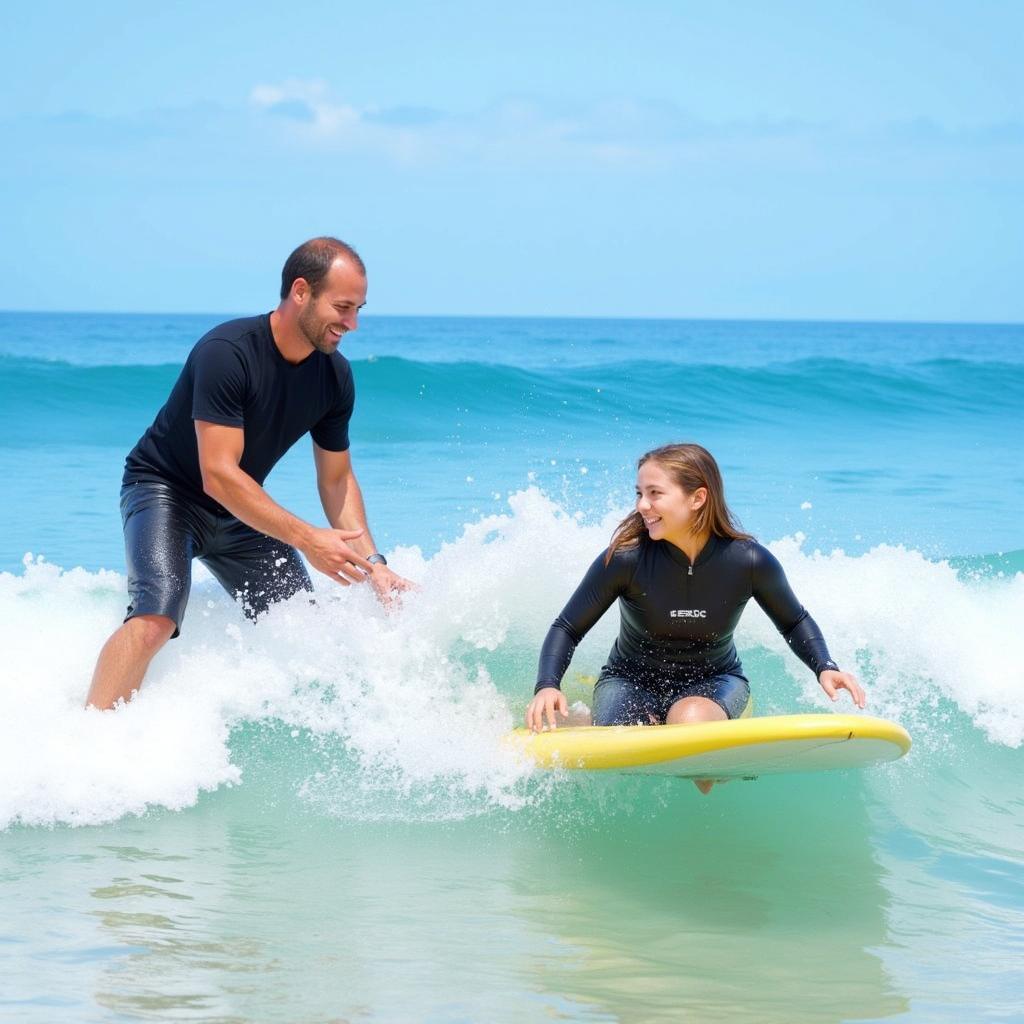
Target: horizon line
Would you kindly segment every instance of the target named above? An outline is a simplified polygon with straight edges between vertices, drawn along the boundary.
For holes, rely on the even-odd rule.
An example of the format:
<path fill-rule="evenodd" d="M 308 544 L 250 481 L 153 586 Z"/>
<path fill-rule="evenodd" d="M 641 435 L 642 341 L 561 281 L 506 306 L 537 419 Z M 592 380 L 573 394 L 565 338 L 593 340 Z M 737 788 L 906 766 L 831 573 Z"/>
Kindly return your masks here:
<path fill-rule="evenodd" d="M 648 322 L 802 324 L 833 324 L 899 326 L 943 326 L 1024 327 L 1024 321 L 998 320 L 902 319 L 878 318 L 850 318 L 835 316 L 811 317 L 743 316 L 654 316 L 632 315 L 607 316 L 562 314 L 515 314 L 509 315 L 498 313 L 481 314 L 469 313 L 391 313 L 369 312 L 361 315 L 364 319 L 474 320 Z M 77 310 L 48 310 L 0 308 L 0 316 L 7 314 L 42 316 L 120 316 L 207 317 L 241 318 L 261 314 L 233 311 L 218 311 L 116 310 L 107 309 Z"/>

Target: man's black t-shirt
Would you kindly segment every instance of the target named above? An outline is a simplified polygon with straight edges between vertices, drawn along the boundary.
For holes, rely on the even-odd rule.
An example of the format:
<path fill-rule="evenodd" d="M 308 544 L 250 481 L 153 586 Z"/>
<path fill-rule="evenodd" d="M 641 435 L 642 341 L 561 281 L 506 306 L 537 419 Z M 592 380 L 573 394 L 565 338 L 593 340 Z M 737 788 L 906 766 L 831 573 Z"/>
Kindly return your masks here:
<path fill-rule="evenodd" d="M 166 403 L 126 459 L 124 483 L 156 479 L 169 483 L 206 508 L 218 512 L 221 507 L 203 492 L 194 420 L 243 428 L 245 446 L 239 467 L 261 485 L 278 460 L 303 435 L 309 431 L 317 445 L 328 451 L 346 451 L 349 446 L 348 426 L 354 403 L 354 385 L 348 361 L 338 352 L 328 355 L 315 351 L 298 365 L 284 359 L 272 337 L 269 314 L 231 321 L 214 328 L 196 343 Z"/>

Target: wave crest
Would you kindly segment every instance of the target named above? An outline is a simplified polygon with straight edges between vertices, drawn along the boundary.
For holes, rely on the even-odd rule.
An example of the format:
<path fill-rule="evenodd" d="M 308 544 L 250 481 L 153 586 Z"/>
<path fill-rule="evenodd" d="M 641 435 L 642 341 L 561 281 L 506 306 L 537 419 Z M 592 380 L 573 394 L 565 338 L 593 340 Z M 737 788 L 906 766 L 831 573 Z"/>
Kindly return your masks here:
<path fill-rule="evenodd" d="M 544 800 L 549 788 L 499 742 L 530 696 L 537 650 L 544 632 L 596 553 L 604 547 L 616 517 L 588 522 L 532 488 L 510 497 L 508 511 L 473 522 L 429 560 L 415 547 L 390 552 L 395 568 L 423 585 L 395 614 L 385 614 L 365 588 L 340 589 L 320 578 L 315 606 L 299 595 L 251 627 L 199 565 L 183 635 L 157 656 L 140 697 L 114 714 L 81 710 L 97 651 L 124 614 L 124 580 L 118 573 L 60 569 L 40 559 L 27 559 L 23 573 L 0 573 L 0 641 L 5 652 L 3 695 L 7 712 L 0 721 L 0 826 L 101 823 L 160 806 L 174 811 L 194 804 L 202 793 L 247 782 L 260 748 L 296 799 L 325 813 L 349 817 L 421 820 L 520 810 Z M 1019 623 L 1024 613 L 1024 574 L 966 572 L 906 548 L 880 546 L 860 556 L 805 551 L 799 536 L 772 543 L 800 597 L 822 625 L 837 660 L 862 675 L 869 689 L 869 712 L 901 720 L 920 739 L 1018 746 L 1024 741 Z M 749 609 L 737 637 L 742 655 L 760 670 L 753 683 L 763 711 L 820 709 L 829 702 L 757 608 Z M 610 612 L 580 647 L 573 669 L 594 672 L 604 660 L 618 621 Z M 951 714 L 969 722 L 967 739 L 948 727 Z"/>

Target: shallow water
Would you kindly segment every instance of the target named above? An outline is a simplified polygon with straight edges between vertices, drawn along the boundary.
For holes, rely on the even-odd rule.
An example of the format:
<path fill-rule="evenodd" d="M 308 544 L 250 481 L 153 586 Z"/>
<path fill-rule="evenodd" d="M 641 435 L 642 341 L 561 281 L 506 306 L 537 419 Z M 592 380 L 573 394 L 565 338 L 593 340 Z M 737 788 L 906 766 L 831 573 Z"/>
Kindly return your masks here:
<path fill-rule="evenodd" d="M 1022 329 L 939 326 L 720 324 L 566 321 L 371 320 L 347 343 L 358 383 L 353 452 L 381 547 L 424 589 L 387 617 L 366 592 L 318 584 L 318 605 L 295 599 L 252 628 L 200 568 L 183 635 L 158 656 L 139 700 L 112 716 L 79 709 L 99 645 L 122 617 L 125 597 L 116 494 L 122 456 L 158 406 L 192 340 L 217 318 L 4 316 L 0 316 L 0 475 L 5 481 L 0 616 L 4 713 L 0 718 L 0 1018 L 15 1021 L 943 1021 L 1022 1020 L 1024 931 L 1023 675 L 1024 553 L 1020 537 Z M 677 780 L 533 774 L 498 742 L 527 702 L 540 637 L 630 499 L 630 463 L 647 445 L 686 437 L 706 442 L 724 463 L 733 506 L 781 559 L 797 592 L 824 628 L 835 657 L 865 681 L 871 712 L 901 721 L 916 741 L 908 758 L 880 769 L 730 783 L 706 798 Z M 761 714 L 824 710 L 827 701 L 757 608 L 749 607 L 737 638 Z M 284 504 L 315 517 L 310 457 L 300 444 L 267 484 Z M 611 612 L 580 647 L 565 689 L 583 702 L 617 627 Z"/>

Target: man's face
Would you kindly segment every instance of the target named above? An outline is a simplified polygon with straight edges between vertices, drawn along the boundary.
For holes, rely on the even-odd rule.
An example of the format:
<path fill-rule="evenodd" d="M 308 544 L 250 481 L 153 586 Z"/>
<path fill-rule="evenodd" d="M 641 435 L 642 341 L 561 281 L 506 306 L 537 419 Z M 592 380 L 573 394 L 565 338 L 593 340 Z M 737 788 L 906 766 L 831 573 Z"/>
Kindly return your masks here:
<path fill-rule="evenodd" d="M 349 331 L 357 329 L 358 312 L 365 303 L 367 287 L 366 279 L 358 269 L 345 260 L 338 259 L 334 262 L 320 286 L 319 292 L 315 296 L 308 290 L 298 318 L 298 325 L 307 341 L 317 350 L 330 355 L 337 349 L 342 336 Z"/>

